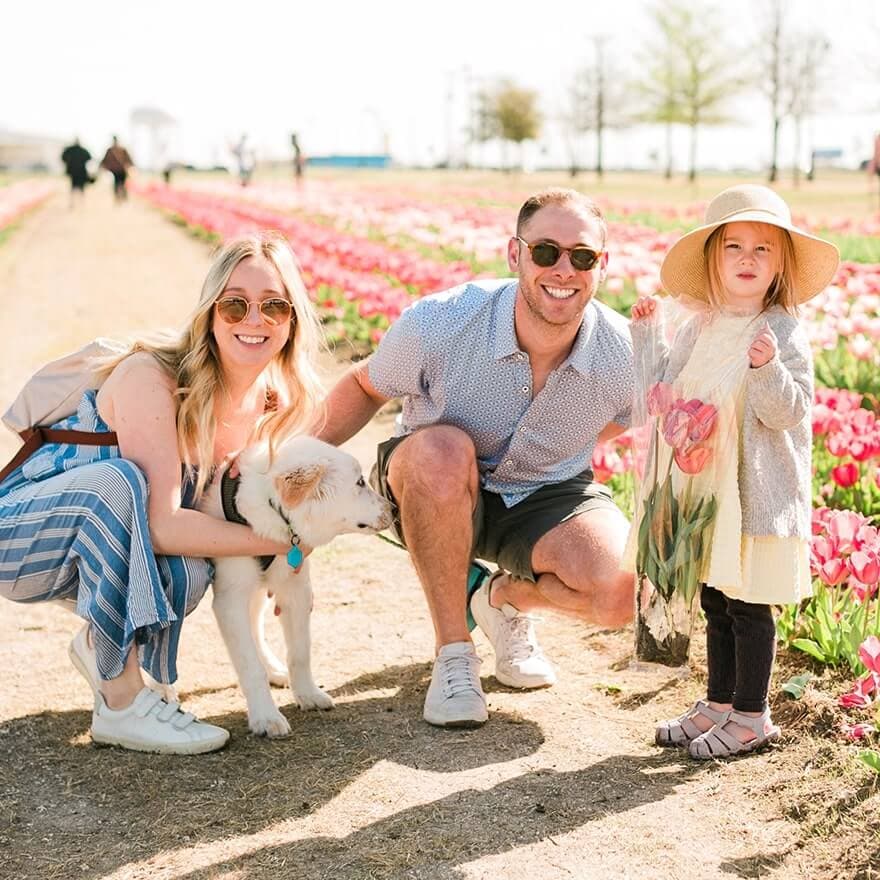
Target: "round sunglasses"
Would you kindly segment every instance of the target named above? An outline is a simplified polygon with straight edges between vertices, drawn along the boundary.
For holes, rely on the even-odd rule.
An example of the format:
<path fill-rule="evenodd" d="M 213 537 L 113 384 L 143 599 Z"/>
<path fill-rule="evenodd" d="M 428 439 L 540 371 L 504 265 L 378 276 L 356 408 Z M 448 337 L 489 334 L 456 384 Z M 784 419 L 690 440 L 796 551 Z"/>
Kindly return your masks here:
<path fill-rule="evenodd" d="M 570 248 L 565 248 L 551 241 L 541 241 L 531 244 L 518 235 L 514 237 L 528 248 L 533 262 L 541 268 L 550 268 L 557 263 L 562 253 L 567 253 L 573 268 L 578 271 L 587 271 L 594 268 L 604 253 L 583 245 Z"/>
<path fill-rule="evenodd" d="M 263 321 L 271 326 L 277 326 L 294 319 L 293 307 L 290 301 L 282 298 L 271 298 L 258 302 L 251 302 L 241 296 L 232 296 L 220 297 L 215 303 L 217 313 L 226 324 L 237 324 L 243 322 L 248 316 L 252 305 L 257 306 Z"/>

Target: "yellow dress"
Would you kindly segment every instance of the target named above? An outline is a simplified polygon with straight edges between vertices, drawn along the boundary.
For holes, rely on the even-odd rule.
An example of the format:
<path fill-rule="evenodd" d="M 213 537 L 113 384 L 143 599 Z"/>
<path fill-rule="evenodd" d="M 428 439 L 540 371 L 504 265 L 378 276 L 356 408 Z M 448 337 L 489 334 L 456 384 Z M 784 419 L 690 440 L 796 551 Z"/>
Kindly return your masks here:
<path fill-rule="evenodd" d="M 700 579 L 733 598 L 757 604 L 785 604 L 799 601 L 812 593 L 808 541 L 797 537 L 747 536 L 742 534 L 742 513 L 738 476 L 741 453 L 741 426 L 748 359 L 747 351 L 761 324 L 755 317 L 719 313 L 702 329 L 687 363 L 673 384 L 676 395 L 687 400 L 696 398 L 715 405 L 719 411 L 713 438 L 714 450 L 709 462 L 699 474 L 689 477 L 673 466 L 673 490 L 679 499 L 691 479 L 689 491 L 698 495 L 715 494 L 717 508 L 708 551 L 704 556 Z M 631 530 L 624 561 L 626 570 L 635 570 L 638 520 Z M 663 441 L 658 448 L 658 472 L 663 475 L 669 466 L 671 449 Z M 643 511 L 643 496 L 638 499 L 637 514 Z M 651 488 L 642 486 L 643 494 Z"/>

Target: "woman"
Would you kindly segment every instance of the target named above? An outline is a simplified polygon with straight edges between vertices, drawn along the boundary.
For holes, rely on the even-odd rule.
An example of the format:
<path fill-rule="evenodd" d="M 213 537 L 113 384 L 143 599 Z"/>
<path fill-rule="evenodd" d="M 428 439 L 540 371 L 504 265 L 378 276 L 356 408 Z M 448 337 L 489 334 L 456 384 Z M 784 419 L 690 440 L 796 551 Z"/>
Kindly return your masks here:
<path fill-rule="evenodd" d="M 321 334 L 290 248 L 280 236 L 262 235 L 232 240 L 221 247 L 212 262 L 195 313 L 179 337 L 136 342 L 127 353 L 104 364 L 99 375 L 106 377 L 98 390 L 86 392 L 76 413 L 55 427 L 118 433 L 118 446 L 44 445 L 0 484 L 0 595 L 19 602 L 71 599 L 87 624 L 71 643 L 70 657 L 95 690 L 92 739 L 141 751 L 194 754 L 221 748 L 229 732 L 199 721 L 143 684 L 141 666 L 158 682 L 169 685 L 177 679 L 176 658 L 182 620 L 202 598 L 212 575 L 206 557 L 282 554 L 290 548 L 257 536 L 249 527 L 212 518 L 194 509 L 216 465 L 255 439 L 268 439 L 272 447 L 285 435 L 312 422 L 321 390 L 313 366 Z"/>

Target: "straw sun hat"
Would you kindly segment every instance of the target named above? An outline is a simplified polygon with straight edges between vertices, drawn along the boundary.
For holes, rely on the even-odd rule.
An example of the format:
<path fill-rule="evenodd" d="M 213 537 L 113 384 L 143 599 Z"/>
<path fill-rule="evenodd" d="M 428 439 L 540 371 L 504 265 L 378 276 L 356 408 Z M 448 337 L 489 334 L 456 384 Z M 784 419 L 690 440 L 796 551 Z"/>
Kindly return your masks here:
<path fill-rule="evenodd" d="M 791 237 L 796 257 L 795 276 L 798 302 L 803 303 L 824 290 L 834 277 L 839 261 L 839 252 L 835 245 L 801 230 L 792 224 L 790 211 L 784 200 L 769 188 L 760 185 L 744 184 L 726 189 L 713 199 L 707 207 L 704 224 L 678 240 L 667 253 L 661 267 L 661 282 L 666 291 L 675 296 L 683 295 L 702 300 L 707 298 L 708 282 L 704 249 L 707 240 L 713 231 L 723 224 L 734 222 L 761 222 L 786 230 Z"/>

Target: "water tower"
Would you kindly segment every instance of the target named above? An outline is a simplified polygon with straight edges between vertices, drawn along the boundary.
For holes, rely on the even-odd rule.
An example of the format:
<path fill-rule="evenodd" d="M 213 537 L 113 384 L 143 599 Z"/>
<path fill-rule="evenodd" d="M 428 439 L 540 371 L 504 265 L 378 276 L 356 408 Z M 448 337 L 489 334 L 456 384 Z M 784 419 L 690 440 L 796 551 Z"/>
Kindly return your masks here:
<path fill-rule="evenodd" d="M 132 139 L 130 150 L 138 166 L 146 170 L 161 171 L 171 160 L 172 141 L 176 132 L 177 122 L 172 116 L 160 108 L 147 106 L 133 108 L 130 115 L 130 124 Z"/>

